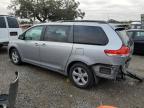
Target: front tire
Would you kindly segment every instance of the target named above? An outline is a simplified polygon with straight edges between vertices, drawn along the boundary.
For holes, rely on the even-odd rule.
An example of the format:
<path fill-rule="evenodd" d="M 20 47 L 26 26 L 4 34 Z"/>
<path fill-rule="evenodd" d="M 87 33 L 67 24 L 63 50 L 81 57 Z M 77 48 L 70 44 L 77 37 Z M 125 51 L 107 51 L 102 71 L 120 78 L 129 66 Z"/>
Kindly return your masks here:
<path fill-rule="evenodd" d="M 10 52 L 10 58 L 12 62 L 13 63 L 17 65 L 21 64 L 22 63 L 21 58 L 18 51 L 16 50 L 18 49 L 12 49 Z"/>
<path fill-rule="evenodd" d="M 94 76 L 92 70 L 86 65 L 82 63 L 77 63 L 73 65 L 70 69 L 69 76 L 71 80 L 74 84 L 76 86 L 79 88 L 85 88 L 83 89 L 88 88 L 92 87 L 93 83 L 94 85 Z"/>

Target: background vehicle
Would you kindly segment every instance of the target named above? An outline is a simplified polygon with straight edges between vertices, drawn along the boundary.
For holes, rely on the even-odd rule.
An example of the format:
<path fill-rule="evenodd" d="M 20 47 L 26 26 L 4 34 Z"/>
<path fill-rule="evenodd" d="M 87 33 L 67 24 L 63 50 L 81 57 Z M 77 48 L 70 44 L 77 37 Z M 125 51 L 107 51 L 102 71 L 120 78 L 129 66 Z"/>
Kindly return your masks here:
<path fill-rule="evenodd" d="M 104 22 L 100 21 L 77 21 L 73 22 L 48 23 L 36 25 L 30 28 L 23 33 L 19 38 L 19 39 L 9 43 L 9 52 L 10 58 L 14 64 L 19 64 L 23 61 L 29 63 L 53 70 L 63 74 L 69 76 L 71 80 L 77 87 L 84 88 L 91 87 L 95 81 L 96 84 L 99 78 L 114 79 L 120 74 L 122 69 L 126 69 L 128 65 L 131 58 L 133 47 L 133 43 L 131 42 L 124 29 L 120 28 L 113 28 L 108 24 Z"/>
<path fill-rule="evenodd" d="M 18 21 L 17 21 L 15 17 L 12 16 L 0 15 L 0 47 L 2 47 L 4 45 L 8 45 L 9 41 L 15 39 L 19 38 L 18 37 L 22 32 L 22 31 L 19 27 Z"/>
<path fill-rule="evenodd" d="M 129 36 L 133 39 L 134 43 L 134 51 L 135 53 L 144 54 L 144 30 L 142 29 L 131 29 L 127 31 Z"/>

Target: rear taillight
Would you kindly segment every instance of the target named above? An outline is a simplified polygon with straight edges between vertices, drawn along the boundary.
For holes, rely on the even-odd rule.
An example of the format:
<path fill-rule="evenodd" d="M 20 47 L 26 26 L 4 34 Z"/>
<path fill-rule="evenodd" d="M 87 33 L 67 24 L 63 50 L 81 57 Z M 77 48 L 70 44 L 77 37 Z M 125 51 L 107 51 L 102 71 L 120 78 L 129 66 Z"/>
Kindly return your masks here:
<path fill-rule="evenodd" d="M 117 50 L 105 50 L 104 52 L 109 56 L 128 56 L 130 53 L 130 48 L 124 45 L 119 49 Z"/>

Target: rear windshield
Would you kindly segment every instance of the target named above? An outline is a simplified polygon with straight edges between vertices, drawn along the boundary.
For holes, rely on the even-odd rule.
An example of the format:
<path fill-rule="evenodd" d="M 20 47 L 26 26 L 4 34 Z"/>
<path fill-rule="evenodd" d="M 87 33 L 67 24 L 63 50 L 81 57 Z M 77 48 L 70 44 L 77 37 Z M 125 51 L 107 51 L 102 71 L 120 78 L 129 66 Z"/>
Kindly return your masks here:
<path fill-rule="evenodd" d="M 0 17 L 0 28 L 6 28 L 6 25 L 4 17 Z"/>
<path fill-rule="evenodd" d="M 8 24 L 9 28 L 19 28 L 19 25 L 17 20 L 16 19 L 16 18 L 11 17 L 7 17 Z"/>
<path fill-rule="evenodd" d="M 130 39 L 127 33 L 124 29 L 116 29 L 116 31 L 122 40 L 124 45 L 126 45 L 127 46 L 130 40 Z"/>

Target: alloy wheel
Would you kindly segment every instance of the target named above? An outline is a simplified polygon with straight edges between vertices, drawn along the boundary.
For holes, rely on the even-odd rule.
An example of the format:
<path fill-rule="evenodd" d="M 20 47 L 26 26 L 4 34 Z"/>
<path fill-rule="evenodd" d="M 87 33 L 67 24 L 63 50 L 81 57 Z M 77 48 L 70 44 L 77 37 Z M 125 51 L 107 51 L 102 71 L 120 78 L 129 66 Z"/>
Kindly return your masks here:
<path fill-rule="evenodd" d="M 74 68 L 74 69 L 72 73 L 72 76 L 75 83 L 82 86 L 87 84 L 88 82 L 88 75 L 86 70 L 81 67 L 78 67 Z"/>
<path fill-rule="evenodd" d="M 11 57 L 14 63 L 18 63 L 19 61 L 19 57 L 16 51 L 13 51 L 11 55 Z"/>

